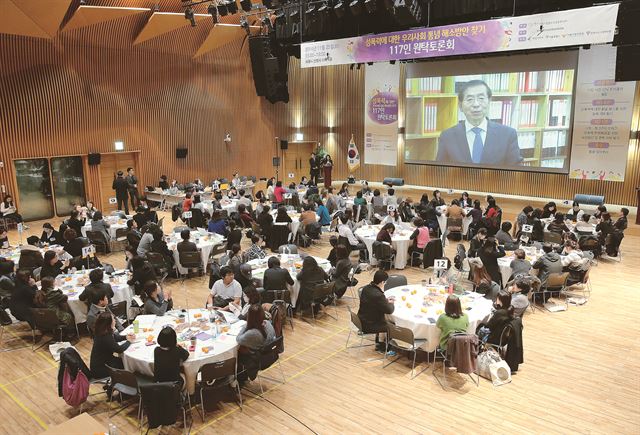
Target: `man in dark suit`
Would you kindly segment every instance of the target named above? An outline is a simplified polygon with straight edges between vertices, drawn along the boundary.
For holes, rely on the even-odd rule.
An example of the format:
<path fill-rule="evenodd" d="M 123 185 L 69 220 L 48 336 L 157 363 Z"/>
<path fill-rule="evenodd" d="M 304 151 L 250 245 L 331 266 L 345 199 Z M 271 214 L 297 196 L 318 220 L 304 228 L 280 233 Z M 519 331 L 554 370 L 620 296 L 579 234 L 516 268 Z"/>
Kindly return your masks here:
<path fill-rule="evenodd" d="M 179 253 L 186 252 L 197 252 L 198 250 L 197 245 L 193 242 L 190 241 L 190 230 L 186 229 L 181 231 L 181 235 L 182 241 L 177 244 L 177 249 Z"/>
<path fill-rule="evenodd" d="M 459 107 L 467 119 L 442 132 L 440 136 L 436 161 L 441 162 L 501 166 L 517 166 L 521 164 L 522 158 L 518 144 L 518 136 L 515 129 L 489 120 L 487 117 L 493 92 L 483 80 L 472 80 L 463 84 L 458 94 Z"/>
<path fill-rule="evenodd" d="M 387 330 L 385 315 L 393 313 L 394 309 L 394 300 L 386 298 L 383 290 L 384 284 L 388 278 L 388 274 L 382 270 L 378 270 L 374 275 L 372 282 L 362 288 L 360 299 L 360 304 L 358 312 L 358 316 L 361 321 L 364 333 L 376 333 L 376 350 L 380 351 L 384 351 L 385 347 L 384 343 L 379 341 L 379 333 Z"/>
<path fill-rule="evenodd" d="M 133 168 L 129 167 L 127 170 L 127 175 L 126 180 L 128 184 L 129 195 L 130 197 L 132 209 L 136 210 L 136 208 L 140 203 L 140 199 L 138 189 L 138 181 Z"/>
<path fill-rule="evenodd" d="M 129 214 L 128 201 L 129 184 L 123 176 L 123 171 L 117 171 L 117 177 L 113 179 L 112 187 L 115 191 L 116 195 L 118 210 L 124 210 L 127 215 Z"/>

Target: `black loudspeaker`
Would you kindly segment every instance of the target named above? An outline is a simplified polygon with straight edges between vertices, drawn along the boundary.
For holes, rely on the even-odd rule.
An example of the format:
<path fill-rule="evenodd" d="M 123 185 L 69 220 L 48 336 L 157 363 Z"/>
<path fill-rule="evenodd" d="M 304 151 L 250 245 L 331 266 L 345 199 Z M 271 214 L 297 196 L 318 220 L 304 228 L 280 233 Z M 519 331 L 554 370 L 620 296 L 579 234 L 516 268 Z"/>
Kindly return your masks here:
<path fill-rule="evenodd" d="M 275 167 L 279 167 L 280 163 L 280 158 L 278 157 L 273 157 L 272 160 L 272 166 Z"/>
<path fill-rule="evenodd" d="M 615 79 L 617 81 L 633 81 L 640 80 L 640 68 L 637 67 L 640 65 L 640 45 L 617 46 L 616 70 Z"/>
<path fill-rule="evenodd" d="M 88 154 L 88 164 L 91 165 L 99 165 L 101 162 L 101 154 L 99 153 L 92 153 Z"/>
<path fill-rule="evenodd" d="M 288 148 L 288 140 L 281 139 L 280 142 L 280 149 L 283 150 L 287 150 Z"/>
<path fill-rule="evenodd" d="M 396 178 L 386 177 L 388 178 L 384 178 L 383 183 L 384 185 L 397 186 L 403 186 L 404 184 L 404 179 L 402 178 Z"/>
<path fill-rule="evenodd" d="M 288 83 L 288 58 L 283 48 L 272 40 L 269 35 L 258 35 L 249 37 L 250 52 L 254 82 L 257 95 L 266 97 L 269 102 L 274 103 L 280 101 L 289 102 Z"/>
<path fill-rule="evenodd" d="M 638 24 L 640 21 L 640 2 L 628 0 L 630 1 L 623 1 L 620 3 L 617 22 L 618 29 L 618 33 L 614 38 L 614 45 L 629 45 L 638 44 L 640 41 L 640 27 Z"/>
<path fill-rule="evenodd" d="M 177 148 L 176 151 L 176 158 L 180 159 L 185 158 L 186 158 L 188 153 L 188 149 L 186 148 Z"/>

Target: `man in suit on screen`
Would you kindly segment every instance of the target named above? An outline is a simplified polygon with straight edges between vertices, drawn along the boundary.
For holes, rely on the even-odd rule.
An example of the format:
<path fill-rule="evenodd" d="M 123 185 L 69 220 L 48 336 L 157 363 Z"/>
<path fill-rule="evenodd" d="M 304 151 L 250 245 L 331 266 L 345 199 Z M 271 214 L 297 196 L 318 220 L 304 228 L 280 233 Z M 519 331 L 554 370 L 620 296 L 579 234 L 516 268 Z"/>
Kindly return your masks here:
<path fill-rule="evenodd" d="M 466 119 L 454 126 L 443 131 L 440 136 L 436 161 L 441 162 L 501 166 L 516 166 L 521 164 L 522 158 L 518 144 L 518 136 L 515 129 L 489 120 L 487 116 L 492 95 L 492 91 L 483 80 L 472 80 L 462 84 L 458 94 L 459 105 Z"/>

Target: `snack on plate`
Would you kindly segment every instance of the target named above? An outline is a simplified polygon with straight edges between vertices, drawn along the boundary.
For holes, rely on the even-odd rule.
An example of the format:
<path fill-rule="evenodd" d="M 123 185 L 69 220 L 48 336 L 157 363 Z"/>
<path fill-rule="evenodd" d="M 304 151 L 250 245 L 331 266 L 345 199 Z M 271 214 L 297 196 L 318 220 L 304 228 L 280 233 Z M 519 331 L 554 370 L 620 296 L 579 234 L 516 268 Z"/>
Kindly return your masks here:
<path fill-rule="evenodd" d="M 406 307 L 410 309 L 411 307 L 412 309 L 412 307 L 411 303 L 407 303 L 406 306 Z"/>
<path fill-rule="evenodd" d="M 194 319 L 195 318 L 197 319 L 202 317 L 202 314 L 200 313 L 195 313 L 194 315 Z"/>
<path fill-rule="evenodd" d="M 210 349 L 208 348 L 210 347 L 204 347 L 201 349 L 203 353 L 208 354 Z"/>
<path fill-rule="evenodd" d="M 403 301 L 406 301 L 406 296 L 405 295 L 401 295 L 403 296 L 401 297 Z"/>

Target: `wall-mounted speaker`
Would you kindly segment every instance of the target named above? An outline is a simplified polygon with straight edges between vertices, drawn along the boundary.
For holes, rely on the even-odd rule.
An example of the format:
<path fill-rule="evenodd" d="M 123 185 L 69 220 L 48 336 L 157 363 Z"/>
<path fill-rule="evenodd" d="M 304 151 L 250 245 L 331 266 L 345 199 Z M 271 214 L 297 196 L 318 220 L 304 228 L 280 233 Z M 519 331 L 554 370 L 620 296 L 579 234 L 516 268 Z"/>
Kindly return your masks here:
<path fill-rule="evenodd" d="M 101 162 L 101 154 L 99 153 L 92 153 L 88 154 L 88 164 L 91 165 L 99 165 Z"/>
<path fill-rule="evenodd" d="M 288 148 L 288 140 L 281 139 L 280 142 L 280 149 L 283 150 L 287 150 Z"/>
<path fill-rule="evenodd" d="M 188 153 L 188 149 L 186 148 L 177 148 L 176 151 L 176 158 L 181 159 L 186 158 Z"/>

